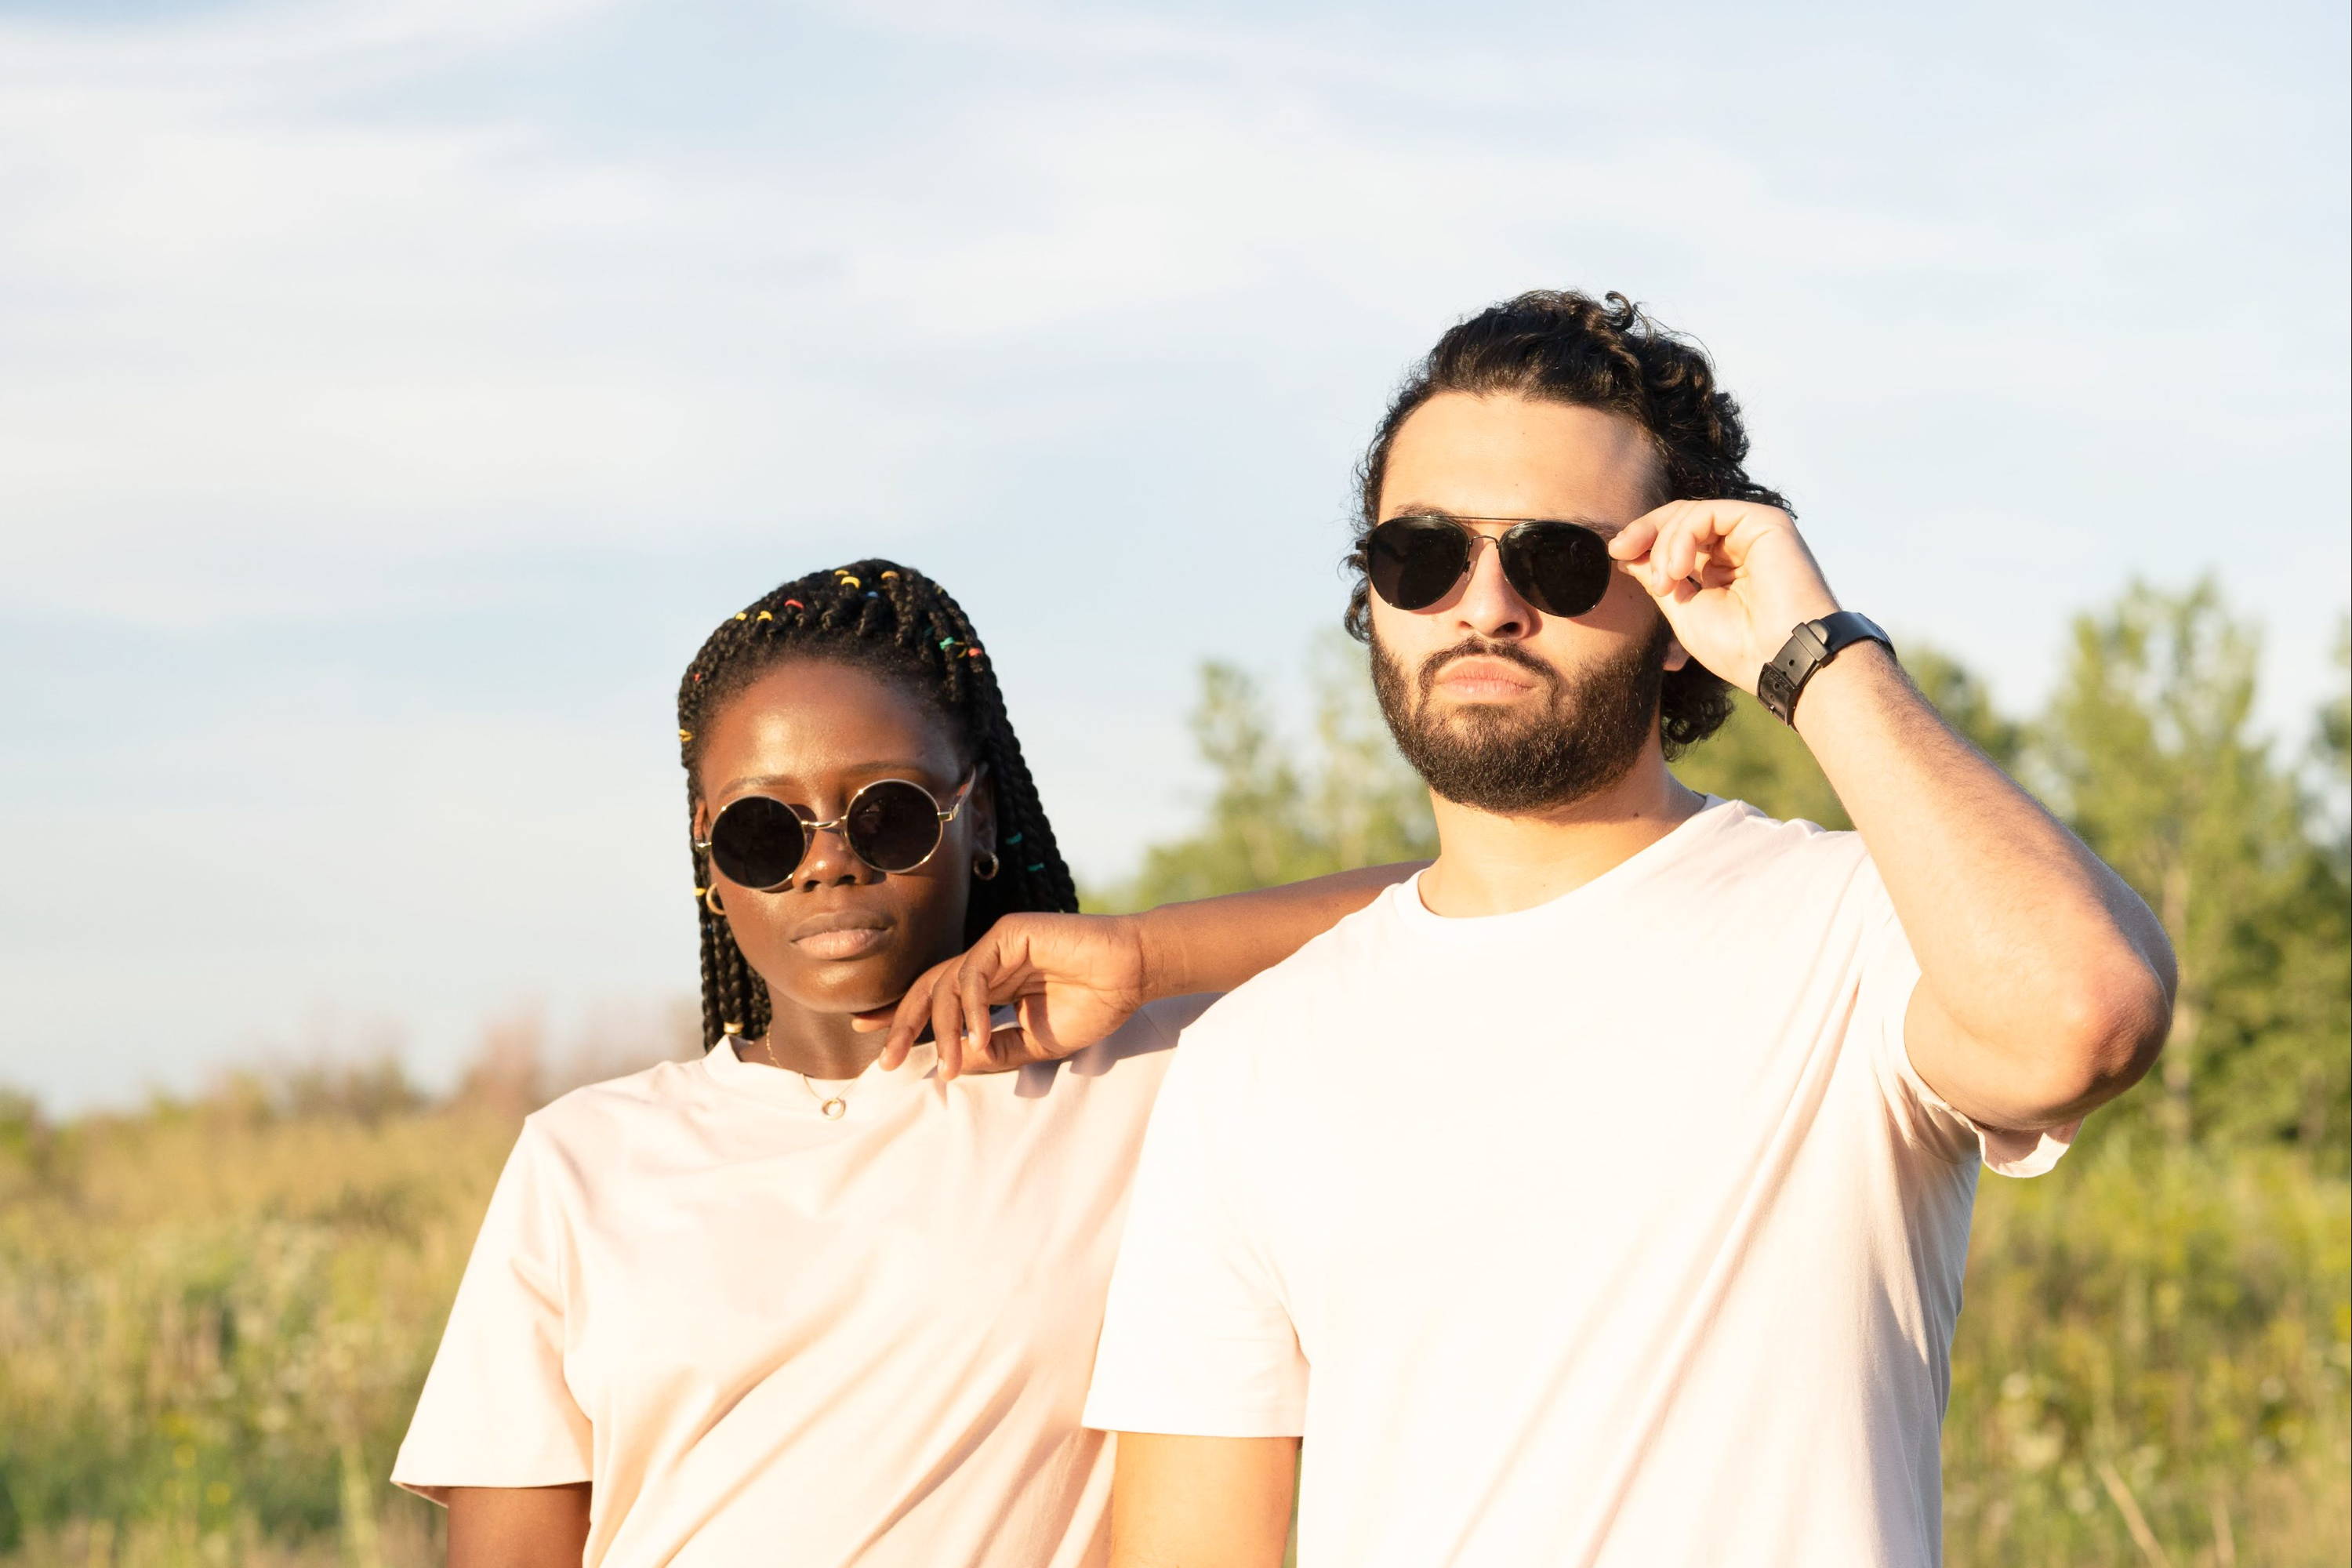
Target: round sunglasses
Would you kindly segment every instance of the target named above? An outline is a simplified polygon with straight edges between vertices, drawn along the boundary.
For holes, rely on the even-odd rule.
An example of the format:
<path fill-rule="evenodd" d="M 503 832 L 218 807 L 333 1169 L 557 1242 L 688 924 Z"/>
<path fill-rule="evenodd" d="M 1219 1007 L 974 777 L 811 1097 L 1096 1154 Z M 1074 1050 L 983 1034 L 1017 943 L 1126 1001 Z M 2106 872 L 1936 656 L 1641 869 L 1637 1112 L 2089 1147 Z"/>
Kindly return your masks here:
<path fill-rule="evenodd" d="M 1494 541 L 1506 580 L 1529 605 L 1547 614 L 1570 618 L 1591 611 L 1606 594 L 1613 566 L 1604 536 L 1590 527 L 1564 521 L 1486 518 L 1465 520 L 1437 514 L 1406 514 L 1386 520 L 1370 530 L 1364 545 L 1370 584 L 1385 602 L 1401 610 L 1420 611 L 1442 601 L 1469 574 L 1477 543 L 1486 538 L 1466 526 L 1467 521 L 1510 522 L 1514 525 Z"/>
<path fill-rule="evenodd" d="M 946 810 L 924 786 L 904 779 L 883 779 L 866 784 L 853 795 L 840 817 L 824 822 L 773 796 L 746 795 L 729 804 L 712 821 L 709 837 L 696 846 L 708 850 L 717 869 L 738 886 L 759 891 L 774 891 L 791 881 L 820 832 L 839 831 L 853 854 L 872 869 L 889 874 L 910 872 L 926 863 L 942 843 L 945 826 L 957 816 L 977 775 L 976 772 L 957 787 Z"/>

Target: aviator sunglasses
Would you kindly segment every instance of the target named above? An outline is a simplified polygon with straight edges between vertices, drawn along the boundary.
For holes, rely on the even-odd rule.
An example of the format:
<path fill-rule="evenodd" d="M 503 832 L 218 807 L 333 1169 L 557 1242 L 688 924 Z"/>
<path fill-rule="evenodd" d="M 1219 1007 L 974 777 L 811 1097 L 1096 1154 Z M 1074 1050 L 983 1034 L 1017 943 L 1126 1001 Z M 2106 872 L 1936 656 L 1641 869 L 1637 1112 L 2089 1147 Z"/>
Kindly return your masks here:
<path fill-rule="evenodd" d="M 1438 514 L 1404 514 L 1378 523 L 1367 537 L 1365 546 L 1370 584 L 1384 601 L 1400 610 L 1421 611 L 1441 601 L 1468 575 L 1478 542 L 1486 538 L 1465 525 L 1467 521 L 1509 522 L 1515 524 L 1494 541 L 1506 580 L 1529 605 L 1547 614 L 1570 618 L 1591 611 L 1607 593 L 1612 564 L 1603 535 L 1591 528 L 1565 521 L 1484 518 L 1465 520 Z"/>
<path fill-rule="evenodd" d="M 929 861 L 942 842 L 945 826 L 957 816 L 977 775 L 976 770 L 955 791 L 946 810 L 924 786 L 903 779 L 884 779 L 866 784 L 853 795 L 841 816 L 822 822 L 772 796 L 748 795 L 730 803 L 712 821 L 709 837 L 697 846 L 709 851 L 716 868 L 736 885 L 758 891 L 773 891 L 791 881 L 819 832 L 839 831 L 856 858 L 877 871 L 894 874 L 912 871 Z"/>

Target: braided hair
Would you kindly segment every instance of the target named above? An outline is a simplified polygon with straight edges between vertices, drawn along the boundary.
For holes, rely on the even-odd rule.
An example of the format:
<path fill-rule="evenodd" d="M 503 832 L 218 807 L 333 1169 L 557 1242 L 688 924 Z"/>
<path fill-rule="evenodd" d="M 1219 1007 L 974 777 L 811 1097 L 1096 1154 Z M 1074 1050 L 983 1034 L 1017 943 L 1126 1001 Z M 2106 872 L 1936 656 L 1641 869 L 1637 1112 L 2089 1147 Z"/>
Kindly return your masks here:
<path fill-rule="evenodd" d="M 892 683 L 931 708 L 950 725 L 961 751 L 989 774 L 1002 852 L 1000 875 L 971 880 L 964 939 L 976 940 L 1003 914 L 1016 911 L 1076 911 L 1076 893 L 1007 715 L 992 667 L 962 609 L 940 585 L 915 570 L 877 558 L 807 575 L 782 584 L 719 625 L 700 647 L 681 681 L 677 701 L 678 737 L 688 778 L 689 814 L 700 804 L 698 768 L 707 719 L 762 673 L 792 658 L 819 658 L 858 668 Z M 746 962 L 723 916 L 713 913 L 704 895 L 713 883 L 708 849 L 692 850 L 699 926 L 703 1034 L 706 1049 L 731 1032 L 756 1038 L 769 1027 L 772 1011 L 766 984 Z"/>

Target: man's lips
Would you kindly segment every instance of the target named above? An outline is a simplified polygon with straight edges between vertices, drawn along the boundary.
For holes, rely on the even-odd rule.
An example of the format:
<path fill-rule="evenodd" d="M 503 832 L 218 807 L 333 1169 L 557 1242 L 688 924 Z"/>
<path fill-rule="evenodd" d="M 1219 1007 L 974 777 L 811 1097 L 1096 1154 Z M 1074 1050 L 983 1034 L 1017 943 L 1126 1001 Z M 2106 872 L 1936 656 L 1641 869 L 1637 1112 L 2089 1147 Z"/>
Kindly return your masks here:
<path fill-rule="evenodd" d="M 1457 699 L 1475 700 L 1510 700 L 1539 689 L 1539 683 L 1531 673 L 1504 659 L 1479 656 L 1463 656 L 1444 665 L 1438 672 L 1432 687 Z"/>
<path fill-rule="evenodd" d="M 868 912 L 840 910 L 813 915 L 793 927 L 786 939 L 809 956 L 825 960 L 845 960 L 863 956 L 880 948 L 887 940 L 892 923 L 887 917 Z"/>

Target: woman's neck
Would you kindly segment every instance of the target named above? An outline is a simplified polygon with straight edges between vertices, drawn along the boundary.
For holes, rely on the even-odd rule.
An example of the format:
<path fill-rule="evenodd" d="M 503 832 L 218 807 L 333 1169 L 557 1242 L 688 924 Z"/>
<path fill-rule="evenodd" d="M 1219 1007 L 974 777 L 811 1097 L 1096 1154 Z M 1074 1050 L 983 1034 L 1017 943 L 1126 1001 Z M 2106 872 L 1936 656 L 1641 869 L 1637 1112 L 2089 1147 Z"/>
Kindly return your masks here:
<path fill-rule="evenodd" d="M 779 1000 L 772 1002 L 772 1013 L 764 1044 L 747 1044 L 738 1054 L 746 1061 L 767 1066 L 772 1054 L 774 1064 L 812 1078 L 839 1080 L 857 1078 L 877 1057 L 888 1037 L 886 1030 L 861 1032 L 853 1028 L 851 1015 L 814 1013 Z"/>

